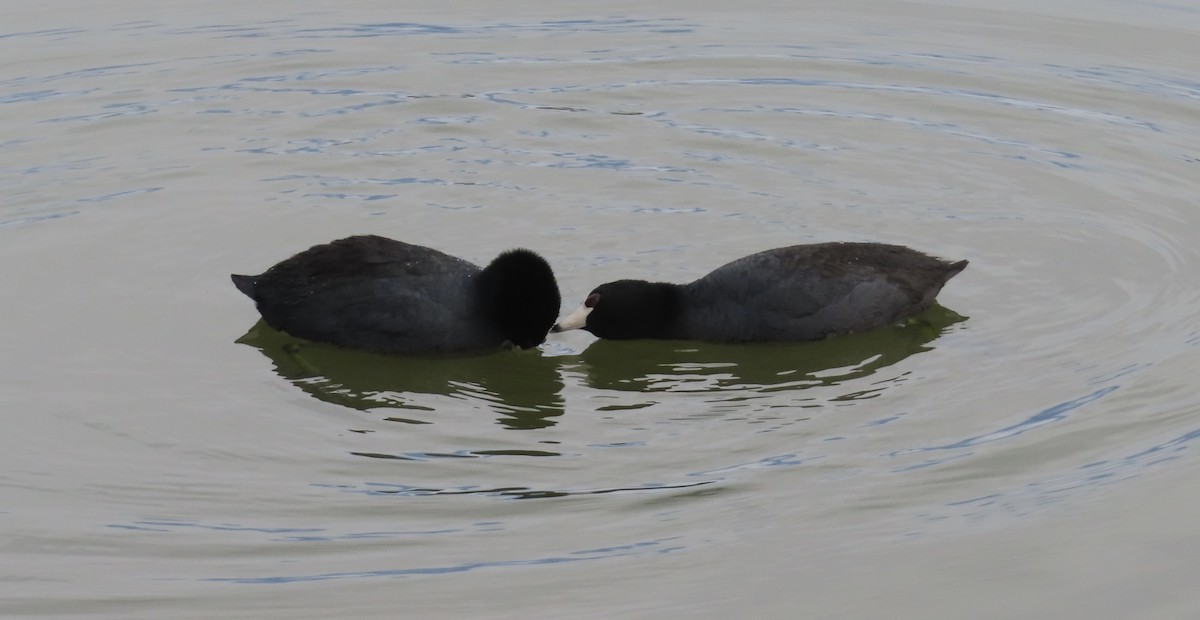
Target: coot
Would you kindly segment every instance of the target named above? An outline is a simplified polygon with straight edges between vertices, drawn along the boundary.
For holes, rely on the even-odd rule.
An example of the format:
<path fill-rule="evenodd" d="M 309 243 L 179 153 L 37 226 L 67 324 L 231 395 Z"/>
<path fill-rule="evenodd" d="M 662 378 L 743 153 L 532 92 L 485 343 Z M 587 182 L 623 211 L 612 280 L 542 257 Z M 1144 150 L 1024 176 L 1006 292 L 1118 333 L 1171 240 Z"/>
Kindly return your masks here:
<path fill-rule="evenodd" d="M 875 328 L 919 313 L 930 306 L 946 282 L 966 267 L 969 261 L 948 262 L 900 245 L 840 242 L 792 246 L 764 251 L 735 260 L 686 285 L 625 279 L 604 284 L 591 291 L 580 308 L 554 326 L 555 332 L 581 328 L 605 339 L 638 339 L 647 338 L 734 342 L 802 341 Z"/>
<path fill-rule="evenodd" d="M 235 286 L 253 300 L 268 325 L 297 337 L 368 351 L 403 354 L 468 352 L 502 348 L 508 343 L 527 349 L 542 344 L 559 311 L 561 300 L 553 272 L 544 258 L 524 248 L 503 252 L 484 269 L 462 259 L 429 248 L 377 236 L 353 236 L 311 248 L 285 260 L 258 276 L 232 275 Z"/>

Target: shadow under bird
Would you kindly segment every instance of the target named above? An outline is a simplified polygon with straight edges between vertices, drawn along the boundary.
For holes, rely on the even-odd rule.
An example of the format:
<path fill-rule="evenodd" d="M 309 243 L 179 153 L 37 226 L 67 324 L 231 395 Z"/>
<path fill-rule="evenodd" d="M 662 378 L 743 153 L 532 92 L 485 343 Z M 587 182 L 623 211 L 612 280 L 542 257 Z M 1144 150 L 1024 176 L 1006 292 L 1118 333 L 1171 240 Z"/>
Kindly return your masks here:
<path fill-rule="evenodd" d="M 350 237 L 313 247 L 287 259 L 258 276 L 231 275 L 236 287 L 256 302 L 258 310 L 269 326 L 297 337 L 366 351 L 400 354 L 485 352 L 511 345 L 527 349 L 542 344 L 557 315 L 562 302 L 551 267 L 542 257 L 527 249 L 513 249 L 500 254 L 486 268 L 427 247 L 405 243 L 376 235 Z"/>
<path fill-rule="evenodd" d="M 589 293 L 580 308 L 554 325 L 553 332 L 583 329 L 602 339 L 670 339 L 727 342 L 806 341 L 838 334 L 866 331 L 916 315 L 931 306 L 947 281 L 967 267 L 968 261 L 949 262 L 903 246 L 874 243 L 837 242 L 791 246 L 764 251 L 735 260 L 688 284 L 626 280 L 604 283 Z"/>

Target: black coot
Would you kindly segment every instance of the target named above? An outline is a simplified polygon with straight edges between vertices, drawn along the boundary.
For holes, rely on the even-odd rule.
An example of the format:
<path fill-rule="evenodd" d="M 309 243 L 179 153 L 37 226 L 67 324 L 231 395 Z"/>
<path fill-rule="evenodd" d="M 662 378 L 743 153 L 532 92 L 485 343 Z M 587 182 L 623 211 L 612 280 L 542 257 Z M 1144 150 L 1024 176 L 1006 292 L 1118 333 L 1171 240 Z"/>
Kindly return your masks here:
<path fill-rule="evenodd" d="M 502 348 L 507 342 L 526 349 L 542 344 L 557 315 L 561 301 L 554 275 L 546 260 L 530 250 L 516 249 L 502 253 L 484 269 L 464 260 L 433 249 L 376 236 L 353 236 L 309 249 L 283 261 L 258 276 L 232 275 L 235 286 L 257 303 L 258 310 L 268 325 L 297 337 L 368 351 L 403 354 L 468 352 Z"/>
<path fill-rule="evenodd" d="M 802 341 L 875 328 L 917 314 L 929 307 L 947 281 L 966 267 L 969 261 L 948 262 L 902 246 L 873 243 L 820 243 L 767 250 L 731 262 L 687 285 L 636 280 L 622 280 L 603 284 L 590 293 L 581 307 L 553 327 L 555 332 L 581 328 L 603 339 L 649 338 L 733 342 Z"/>

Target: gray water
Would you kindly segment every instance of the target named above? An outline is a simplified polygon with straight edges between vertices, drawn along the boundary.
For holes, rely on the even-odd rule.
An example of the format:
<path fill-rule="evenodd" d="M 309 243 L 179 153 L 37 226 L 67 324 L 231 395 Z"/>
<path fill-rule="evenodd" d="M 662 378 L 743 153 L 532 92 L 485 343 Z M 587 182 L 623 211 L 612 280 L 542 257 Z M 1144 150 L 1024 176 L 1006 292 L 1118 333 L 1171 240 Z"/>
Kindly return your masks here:
<path fill-rule="evenodd" d="M 198 618 L 593 617 L 1183 618 L 1199 614 L 1200 514 L 1200 395 L 1192 386 L 1200 364 L 1200 10 L 1187 4 L 1118 2 L 824 2 L 698 7 L 696 3 L 420 3 L 165 3 L 48 3 L 7 7 L 0 35 L 0 412 L 0 614 L 12 617 Z M 971 262 L 922 322 L 813 344 L 735 347 L 688 343 L 598 342 L 581 332 L 553 336 L 541 349 L 446 361 L 379 357 L 301 343 L 264 328 L 227 274 L 257 272 L 309 245 L 356 233 L 385 234 L 483 263 L 510 246 L 531 247 L 551 260 L 570 310 L 598 283 L 628 276 L 685 282 L 737 257 L 774 246 L 834 240 L 879 240 Z"/>

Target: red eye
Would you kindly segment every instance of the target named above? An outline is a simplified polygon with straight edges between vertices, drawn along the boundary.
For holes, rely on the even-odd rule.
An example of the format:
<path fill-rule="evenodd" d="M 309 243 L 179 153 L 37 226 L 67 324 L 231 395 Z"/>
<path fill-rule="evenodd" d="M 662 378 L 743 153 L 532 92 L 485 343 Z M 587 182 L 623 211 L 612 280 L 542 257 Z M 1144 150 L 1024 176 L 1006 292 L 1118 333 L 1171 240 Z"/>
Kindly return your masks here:
<path fill-rule="evenodd" d="M 599 293 L 592 292 L 584 301 L 584 306 L 588 308 L 592 308 L 596 306 L 600 299 Z"/>

